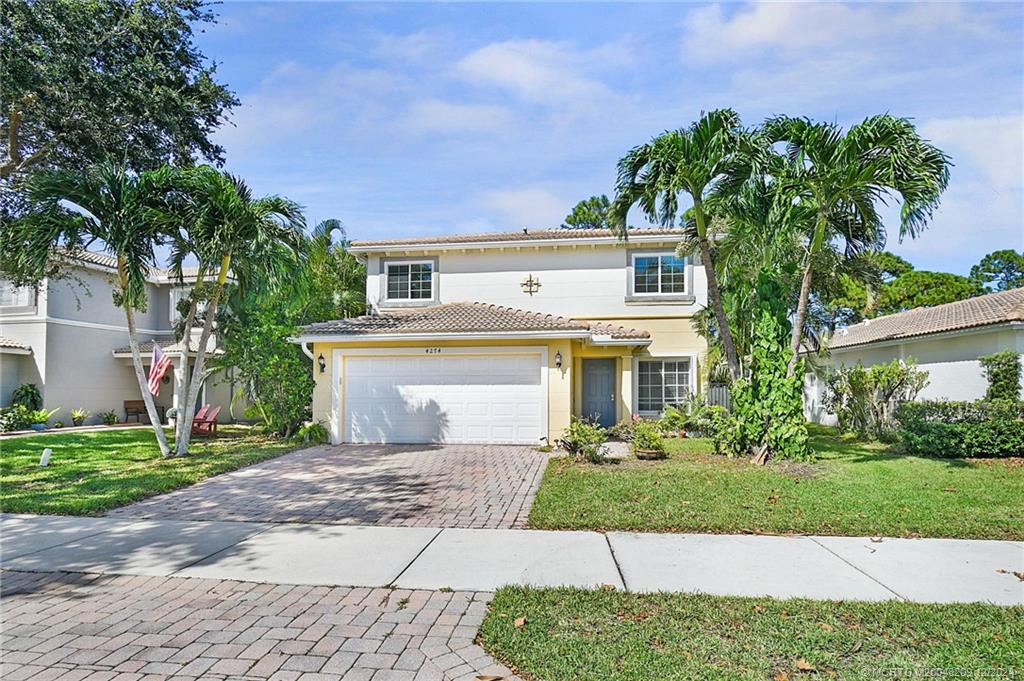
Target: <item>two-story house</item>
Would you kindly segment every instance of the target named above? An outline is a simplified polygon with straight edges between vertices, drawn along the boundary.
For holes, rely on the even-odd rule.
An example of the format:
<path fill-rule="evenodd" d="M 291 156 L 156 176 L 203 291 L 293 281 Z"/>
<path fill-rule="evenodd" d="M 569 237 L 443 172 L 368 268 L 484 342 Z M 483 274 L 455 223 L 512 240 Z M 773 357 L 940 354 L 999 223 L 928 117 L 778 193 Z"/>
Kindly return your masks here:
<path fill-rule="evenodd" d="M 352 242 L 350 250 L 367 265 L 368 315 L 309 325 L 298 339 L 312 359 L 315 382 L 313 417 L 328 425 L 334 442 L 554 443 L 574 415 L 590 417 L 607 426 L 636 414 L 654 416 L 698 390 L 698 371 L 707 343 L 694 330 L 691 317 L 707 304 L 705 270 L 698 262 L 675 256 L 678 230 L 634 230 L 625 241 L 604 230 L 523 231 L 517 232 Z"/>
<path fill-rule="evenodd" d="M 12 287 L 9 282 L 0 281 L 0 406 L 9 405 L 14 388 L 25 382 L 38 385 L 47 409 L 59 409 L 52 419 L 71 424 L 70 409 L 83 408 L 91 412 L 89 424 L 99 423 L 101 413 L 112 409 L 124 421 L 124 402 L 142 399 L 132 363 L 124 310 L 113 305 L 115 259 L 106 254 L 85 252 L 74 262 L 67 277 L 45 280 L 37 287 Z M 168 375 L 155 402 L 162 413 L 179 402 L 179 388 L 183 373 L 182 355 L 174 341 L 173 327 L 177 319 L 176 304 L 194 281 L 195 272 L 185 272 L 185 286 L 178 283 L 167 270 L 153 269 L 147 279 L 147 309 L 136 316 L 144 363 L 148 371 L 154 342 L 172 357 L 174 371 Z M 223 405 L 220 419 L 229 420 L 228 408 L 234 389 L 222 372 L 206 380 L 200 400 Z"/>

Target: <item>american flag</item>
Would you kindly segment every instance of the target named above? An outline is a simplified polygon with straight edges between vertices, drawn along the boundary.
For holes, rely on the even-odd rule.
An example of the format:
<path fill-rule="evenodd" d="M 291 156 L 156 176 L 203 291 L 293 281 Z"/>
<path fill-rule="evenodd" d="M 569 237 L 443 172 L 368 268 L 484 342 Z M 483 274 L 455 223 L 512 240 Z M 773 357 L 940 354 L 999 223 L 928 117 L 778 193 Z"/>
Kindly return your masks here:
<path fill-rule="evenodd" d="M 154 343 L 153 353 L 148 383 L 148 387 L 151 394 L 155 396 L 159 395 L 161 381 L 164 376 L 172 364 L 170 357 L 164 354 L 158 343 Z"/>

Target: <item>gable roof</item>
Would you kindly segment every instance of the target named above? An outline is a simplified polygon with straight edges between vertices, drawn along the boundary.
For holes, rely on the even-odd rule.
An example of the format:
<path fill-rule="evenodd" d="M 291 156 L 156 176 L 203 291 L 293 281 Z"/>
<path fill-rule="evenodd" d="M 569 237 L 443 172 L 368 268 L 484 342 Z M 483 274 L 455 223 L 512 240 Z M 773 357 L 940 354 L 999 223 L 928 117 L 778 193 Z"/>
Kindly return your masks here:
<path fill-rule="evenodd" d="M 556 335 L 560 337 L 590 338 L 596 342 L 634 342 L 645 345 L 650 339 L 649 332 L 607 324 L 583 321 L 552 315 L 525 311 L 497 305 L 472 302 L 459 302 L 414 309 L 389 311 L 385 313 L 312 324 L 304 327 L 298 341 L 307 343 L 310 338 L 365 337 L 377 337 L 384 336 L 397 338 L 426 335 L 478 335 L 503 336 Z"/>
<path fill-rule="evenodd" d="M 350 243 L 350 250 L 359 251 L 406 246 L 447 246 L 477 244 L 529 243 L 530 242 L 588 240 L 628 243 L 622 240 L 612 231 L 605 229 L 561 229 L 525 230 L 516 231 L 468 234 L 459 234 L 395 239 L 354 241 Z M 664 240 L 680 236 L 685 232 L 680 229 L 648 229 L 629 229 L 628 238 Z"/>
<path fill-rule="evenodd" d="M 875 342 L 908 338 L 1017 321 L 1024 321 L 1024 287 L 926 308 L 917 308 L 907 311 L 864 321 L 836 331 L 832 337 L 830 347 L 834 349 L 846 348 Z"/>

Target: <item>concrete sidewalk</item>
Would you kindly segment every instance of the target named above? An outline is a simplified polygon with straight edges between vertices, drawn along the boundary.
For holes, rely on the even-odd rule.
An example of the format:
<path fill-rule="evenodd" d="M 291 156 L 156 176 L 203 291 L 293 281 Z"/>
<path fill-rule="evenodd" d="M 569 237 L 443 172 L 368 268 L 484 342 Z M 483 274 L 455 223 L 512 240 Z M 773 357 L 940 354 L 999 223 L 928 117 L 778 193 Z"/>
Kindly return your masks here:
<path fill-rule="evenodd" d="M 1024 605 L 1024 584 L 1015 573 L 1024 573 L 1024 543 L 1004 541 L 830 537 L 612 533 L 374 527 L 159 520 L 132 521 L 110 518 L 4 515 L 0 517 L 0 566 L 8 570 L 213 578 L 277 584 L 489 591 L 506 584 L 595 588 L 606 585 L 638 592 L 669 591 L 730 595 L 862 600 L 900 599 L 919 602 L 987 602 L 1005 605 Z"/>

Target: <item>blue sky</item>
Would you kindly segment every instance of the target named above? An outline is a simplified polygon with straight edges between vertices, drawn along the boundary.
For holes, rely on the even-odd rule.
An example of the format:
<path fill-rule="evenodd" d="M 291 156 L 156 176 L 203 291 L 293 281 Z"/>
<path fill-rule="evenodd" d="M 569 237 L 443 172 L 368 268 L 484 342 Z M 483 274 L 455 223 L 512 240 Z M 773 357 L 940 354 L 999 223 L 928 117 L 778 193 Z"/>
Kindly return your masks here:
<path fill-rule="evenodd" d="M 217 136 L 227 150 L 227 169 L 244 176 L 259 193 L 280 193 L 305 205 L 310 224 L 328 217 L 341 218 L 356 239 L 557 226 L 577 200 L 613 190 L 615 163 L 626 150 L 666 129 L 688 124 L 703 110 L 731 106 L 751 125 L 772 114 L 802 115 L 849 124 L 881 111 L 914 118 L 921 132 L 954 157 L 953 181 L 929 230 L 917 240 L 899 245 L 893 228 L 889 247 L 921 268 L 966 273 L 983 254 L 998 248 L 1024 249 L 1024 10 L 1020 3 L 788 4 L 369 4 L 363 3 L 228 3 L 217 8 L 222 21 L 198 37 L 201 46 L 243 102 Z"/>

